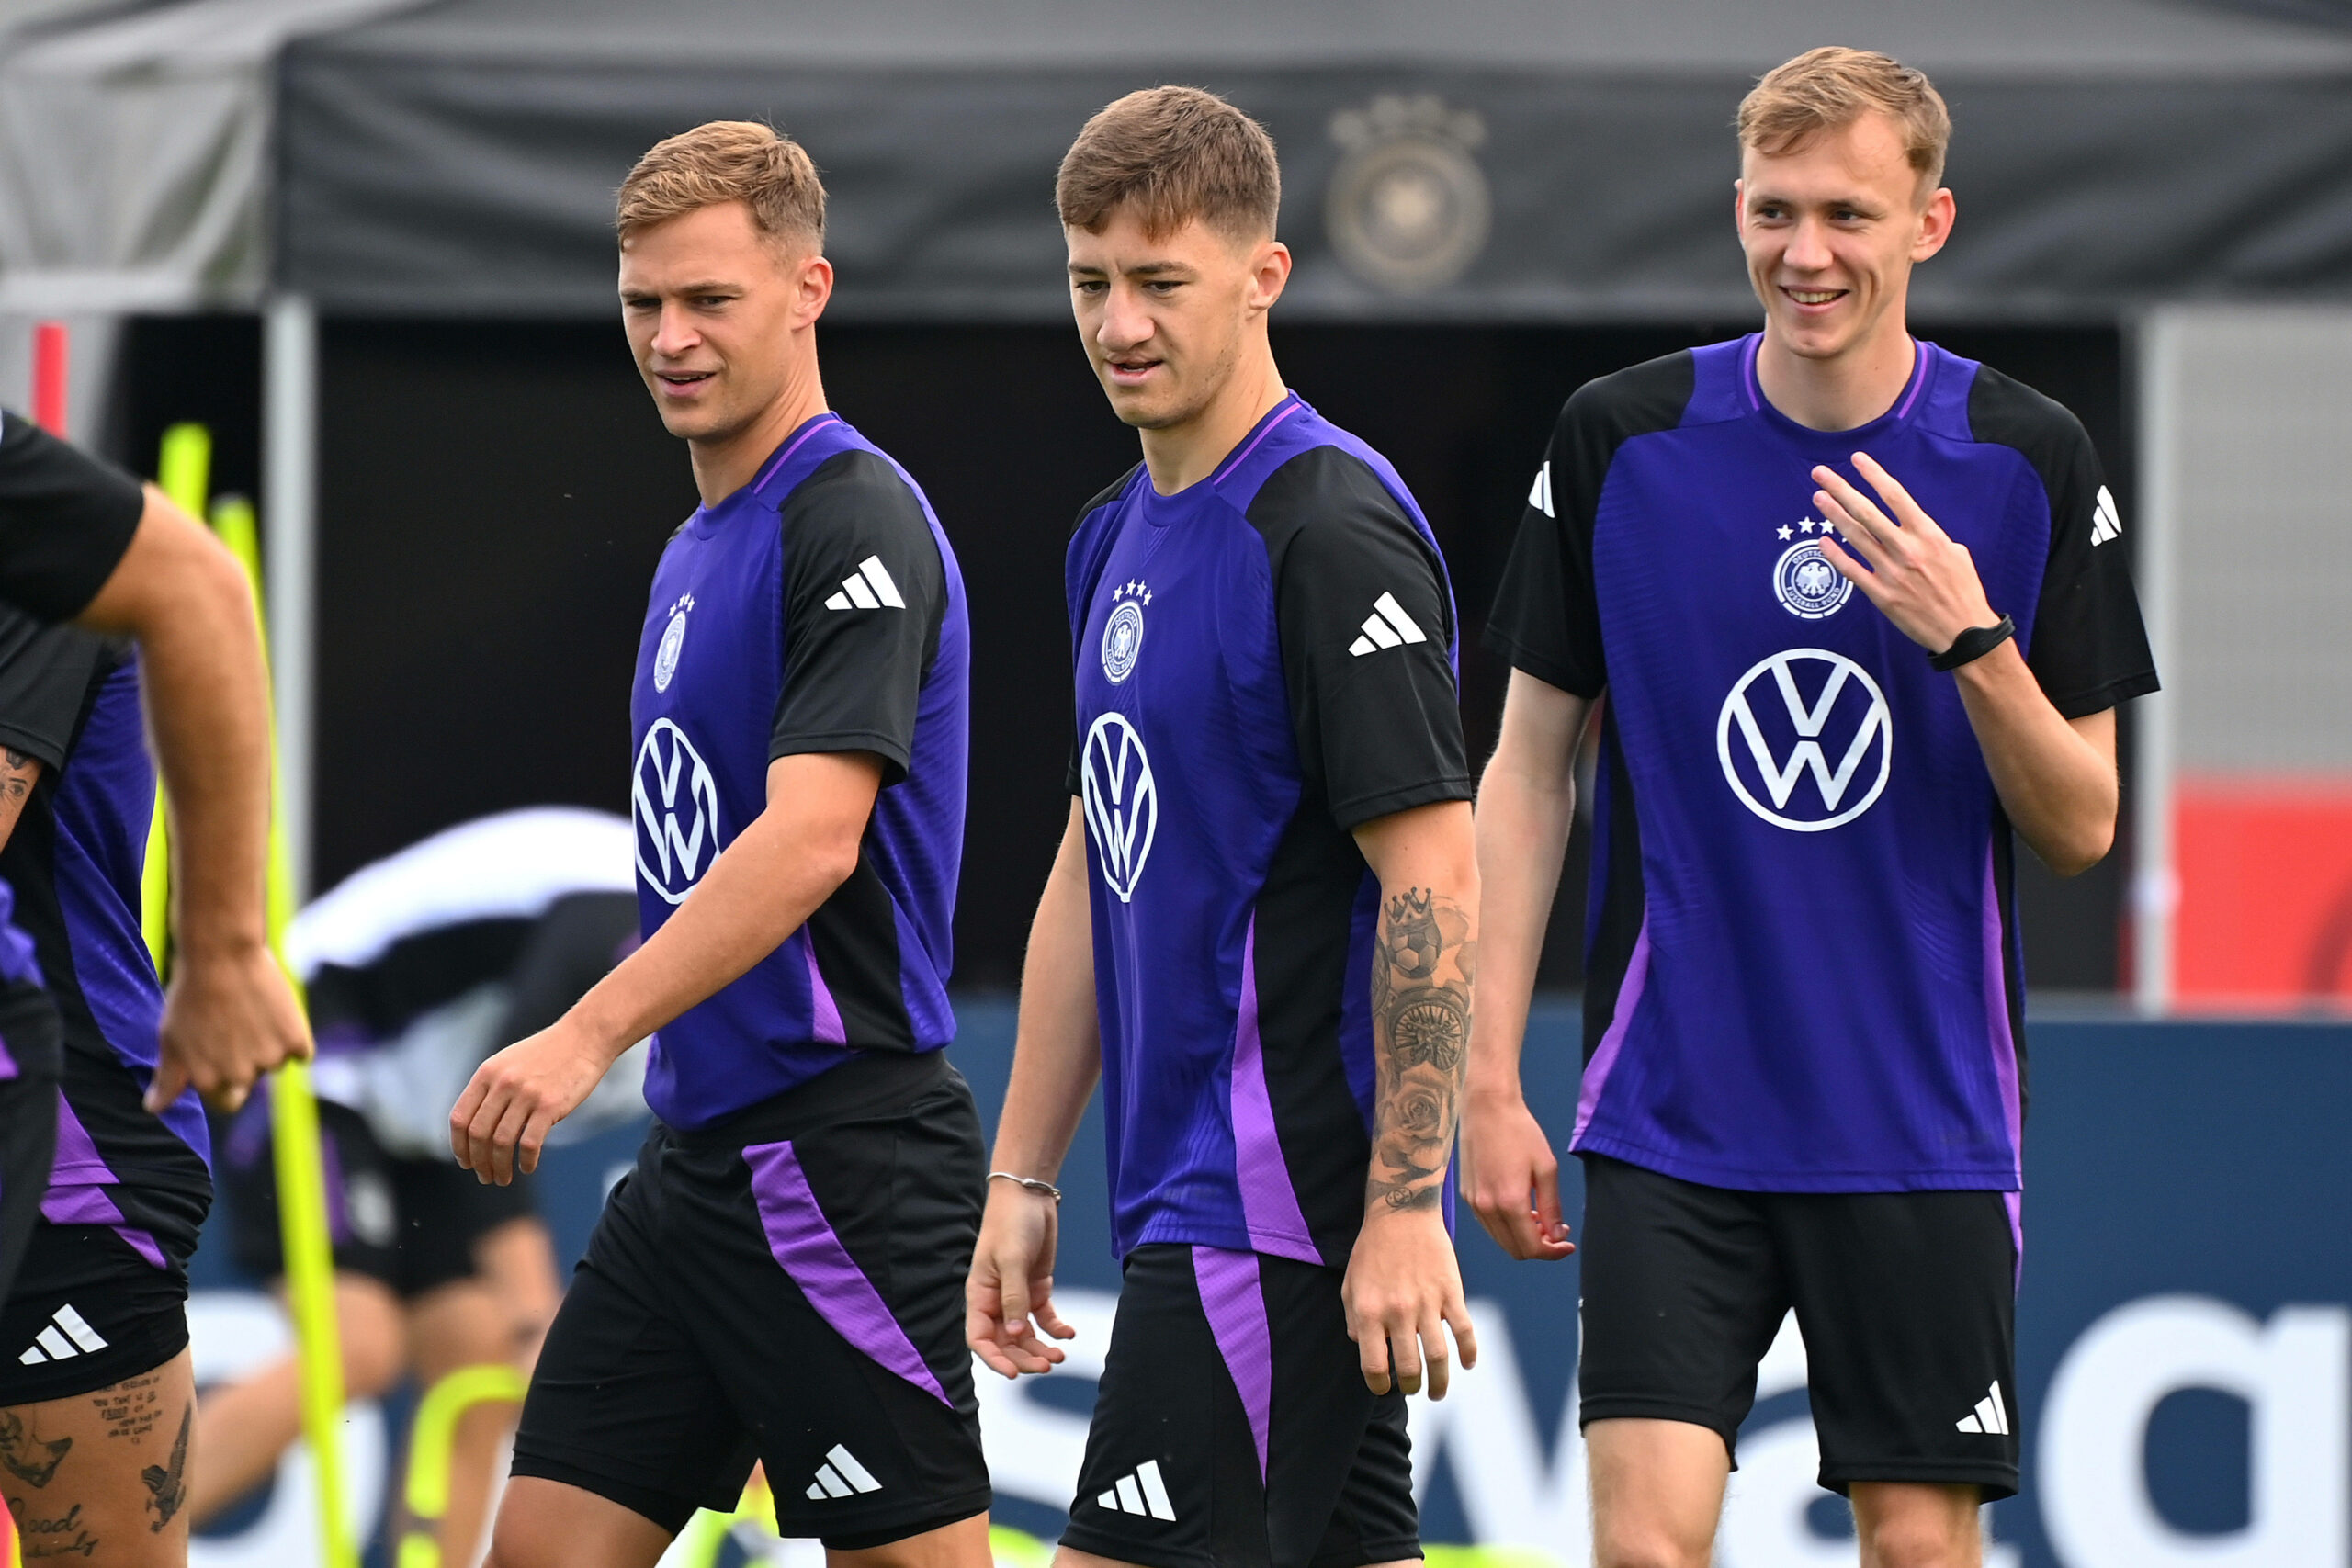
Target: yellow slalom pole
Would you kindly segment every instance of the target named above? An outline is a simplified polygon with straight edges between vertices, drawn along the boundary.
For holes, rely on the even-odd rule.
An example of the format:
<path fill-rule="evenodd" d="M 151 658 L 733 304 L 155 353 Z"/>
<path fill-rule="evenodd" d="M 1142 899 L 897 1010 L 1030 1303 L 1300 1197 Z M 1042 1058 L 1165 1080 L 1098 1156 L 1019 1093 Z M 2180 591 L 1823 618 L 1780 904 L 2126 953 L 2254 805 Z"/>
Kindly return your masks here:
<path fill-rule="evenodd" d="M 297 1061 L 281 1067 L 272 1084 L 273 1140 L 286 1280 L 300 1354 L 302 1424 L 317 1472 L 322 1568 L 357 1568 L 358 1560 L 347 1529 L 341 1430 L 345 1401 L 332 1251 L 316 1104 L 307 1064 Z M 267 862 L 266 915 L 269 946 L 284 966 L 284 940 L 295 904 L 290 855 L 277 802 L 279 787 L 272 722 L 272 811 Z M 226 497 L 212 509 L 212 526 L 247 571 L 266 660 L 257 524 L 253 505 L 243 498 Z"/>
<path fill-rule="evenodd" d="M 412 1424 L 405 1495 L 411 1526 L 400 1547 L 395 1568 L 444 1568 L 437 1529 L 449 1504 L 456 1428 L 460 1416 L 476 1404 L 522 1402 L 528 1383 L 520 1370 L 511 1365 L 492 1363 L 460 1368 L 437 1382 L 422 1398 Z"/>

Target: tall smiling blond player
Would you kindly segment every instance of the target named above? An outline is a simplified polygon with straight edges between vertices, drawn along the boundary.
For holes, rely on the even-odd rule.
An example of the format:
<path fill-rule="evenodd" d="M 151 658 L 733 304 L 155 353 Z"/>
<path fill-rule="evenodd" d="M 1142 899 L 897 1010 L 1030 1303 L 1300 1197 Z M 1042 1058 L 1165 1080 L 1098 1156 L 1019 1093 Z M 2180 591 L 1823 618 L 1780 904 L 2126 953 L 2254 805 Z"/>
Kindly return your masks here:
<path fill-rule="evenodd" d="M 966 783 L 967 627 L 958 566 L 923 496 L 903 470 L 826 407 L 813 332 L 831 292 L 822 190 L 807 152 L 763 125 L 720 121 L 658 144 L 619 191 L 620 293 L 628 340 L 667 428 L 686 439 L 703 503 L 672 538 L 654 578 L 632 694 L 641 945 L 555 1024 L 488 1061 L 451 1115 L 459 1160 L 490 1180 L 532 1166 L 549 1125 L 575 1108 L 623 1049 L 653 1032 L 645 1094 L 658 1122 L 606 1208 L 536 1367 L 490 1560 L 498 1568 L 649 1568 L 698 1506 L 732 1508 L 755 1458 L 765 1465 L 786 1535 L 820 1537 L 839 1568 L 986 1568 L 989 1501 L 959 1291 L 978 1220 L 984 1166 L 973 1099 L 942 1053 L 956 1027 L 945 993 Z"/>
<path fill-rule="evenodd" d="M 1863 1562 L 1874 1568 L 1958 1568 L 1979 1562 L 1978 1505 L 2018 1487 L 2013 1314 L 2020 1247 L 2023 976 L 2011 882 L 2016 839 L 2065 875 L 2108 852 L 2118 810 L 2115 705 L 2156 685 L 2109 498 L 2084 430 L 2064 409 L 1993 370 L 1914 339 L 1905 326 L 1908 277 L 1951 233 L 1955 200 L 1939 182 L 1951 122 L 1928 79 L 1882 55 L 1825 48 L 1777 67 L 1740 106 L 1736 226 L 1766 320 L 1761 333 L 1668 356 L 1587 384 L 1563 411 L 1489 620 L 1489 638 L 1513 667 L 1500 742 L 1482 784 L 1478 832 L 1485 891 L 1485 976 L 1465 1126 L 1465 1184 L 1487 1228 L 1520 1258 L 1566 1255 L 1553 1150 L 1521 1099 L 1516 1066 L 1537 955 L 1573 814 L 1573 753 L 1591 704 L 1606 694 L 1597 793 L 1583 1089 L 1569 1145 L 1586 1162 L 1580 1383 L 1600 1563 L 1614 1568 L 1704 1568 L 1758 1362 L 1792 1306 L 1807 1348 L 1822 1484 L 1850 1495 Z"/>

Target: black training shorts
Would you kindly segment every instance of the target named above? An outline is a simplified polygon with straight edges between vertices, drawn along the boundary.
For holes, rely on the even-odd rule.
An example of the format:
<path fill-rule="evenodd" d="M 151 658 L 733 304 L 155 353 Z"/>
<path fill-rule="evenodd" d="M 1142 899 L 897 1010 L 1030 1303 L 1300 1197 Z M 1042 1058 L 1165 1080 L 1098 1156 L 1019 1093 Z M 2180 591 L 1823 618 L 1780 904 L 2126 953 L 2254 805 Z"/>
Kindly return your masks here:
<path fill-rule="evenodd" d="M 1821 1453 L 1819 1484 L 1842 1495 L 1856 1481 L 1976 1484 L 1989 1502 L 2015 1494 L 2019 1475 L 2013 1331 L 2017 1253 L 2007 1193 L 1978 1190 L 1837 1194 L 1760 1193 L 1696 1185 L 1606 1157 L 1588 1155 L 1582 1254 L 1581 1423 L 1620 1417 L 1679 1420 L 1713 1428 L 1730 1450 L 1755 1398 L 1758 1364 L 1792 1308 L 1806 1347 L 1811 1405 Z"/>
<path fill-rule="evenodd" d="M 12 1292 L 0 1311 L 0 1407 L 19 1406 L 93 1393 L 153 1370 L 176 1357 L 190 1343 L 187 1312 L 188 1280 L 183 1259 L 167 1258 L 163 1268 L 142 1256 L 115 1227 L 102 1224 L 53 1224 L 37 1225 Z"/>
<path fill-rule="evenodd" d="M 363 1114 L 337 1102 L 318 1101 L 321 1150 L 335 1269 L 378 1280 L 405 1300 L 478 1274 L 475 1244 L 502 1224 L 536 1215 L 529 1177 L 519 1177 L 509 1186 L 486 1185 L 447 1155 L 424 1158 L 396 1156 L 384 1148 Z M 269 1098 L 256 1093 L 219 1140 L 223 1148 L 223 1183 L 232 1218 L 232 1254 L 240 1267 L 262 1279 L 274 1279 L 284 1271 Z"/>
<path fill-rule="evenodd" d="M 732 1511 L 755 1460 L 763 1462 L 785 1537 L 817 1537 L 839 1551 L 882 1545 L 975 1516 L 991 1503 L 963 1322 L 963 1291 L 977 1235 L 986 1176 L 979 1126 L 969 1089 L 937 1051 L 919 1055 L 869 1053 L 701 1134 L 653 1127 L 632 1170 L 614 1190 L 537 1361 L 514 1444 L 514 1473 L 576 1486 L 630 1508 L 674 1534 L 698 1507 Z"/>
<path fill-rule="evenodd" d="M 1369 1392 L 1341 1305 L 1343 1270 L 1260 1254 L 1183 1245 L 1145 1245 L 1126 1257 L 1120 1300 L 1064 1545 L 1148 1568 L 1346 1568 L 1420 1557 L 1405 1396 Z"/>

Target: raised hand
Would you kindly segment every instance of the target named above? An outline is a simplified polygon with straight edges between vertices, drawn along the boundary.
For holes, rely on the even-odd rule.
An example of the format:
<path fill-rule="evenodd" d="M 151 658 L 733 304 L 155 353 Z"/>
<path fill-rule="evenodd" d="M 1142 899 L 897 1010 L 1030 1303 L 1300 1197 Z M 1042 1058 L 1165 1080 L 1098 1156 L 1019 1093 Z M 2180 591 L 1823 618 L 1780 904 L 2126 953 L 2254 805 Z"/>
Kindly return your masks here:
<path fill-rule="evenodd" d="M 1884 510 L 1826 465 L 1811 470 L 1819 489 L 1812 498 L 1843 539 L 1824 539 L 1820 549 L 1831 565 L 1852 582 L 1907 637 L 1933 654 L 1944 653 L 1966 629 L 1996 624 L 2001 618 L 1990 606 L 1969 549 L 1947 535 L 1892 475 L 1866 453 L 1855 453 L 1852 462 L 1885 503 Z"/>

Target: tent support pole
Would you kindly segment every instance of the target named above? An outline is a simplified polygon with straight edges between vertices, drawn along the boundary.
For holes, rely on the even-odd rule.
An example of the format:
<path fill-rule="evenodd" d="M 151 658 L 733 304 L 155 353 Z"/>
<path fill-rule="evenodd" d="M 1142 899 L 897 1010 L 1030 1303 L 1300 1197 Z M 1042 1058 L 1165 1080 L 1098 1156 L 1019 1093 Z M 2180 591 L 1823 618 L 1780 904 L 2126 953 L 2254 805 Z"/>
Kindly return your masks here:
<path fill-rule="evenodd" d="M 2180 321 L 2174 314 L 2160 310 L 2143 316 L 2134 327 L 2138 409 L 2138 458 L 2142 480 L 2136 574 L 2154 659 L 2160 675 L 2174 673 L 2181 430 L 2178 407 L 2183 369 Z M 2171 1010 L 2175 998 L 2176 922 L 2180 893 L 2176 856 L 2177 695 L 2162 691 L 2139 700 L 2134 708 L 2133 879 L 2131 891 L 2134 1003 L 2143 1016 L 2162 1017 Z"/>
<path fill-rule="evenodd" d="M 290 294 L 275 297 L 266 308 L 264 355 L 265 491 L 262 516 L 277 729 L 285 823 L 296 903 L 307 899 L 311 887 L 313 782 L 319 362 L 317 313 L 310 299 Z"/>

